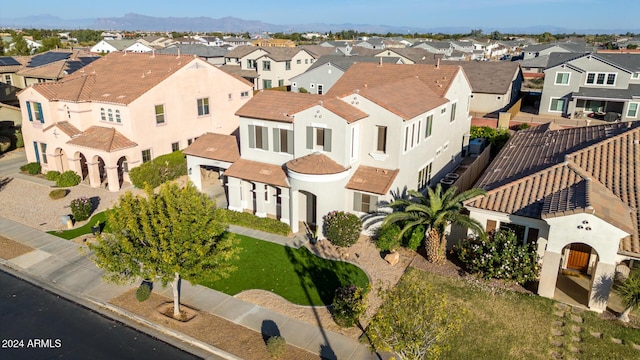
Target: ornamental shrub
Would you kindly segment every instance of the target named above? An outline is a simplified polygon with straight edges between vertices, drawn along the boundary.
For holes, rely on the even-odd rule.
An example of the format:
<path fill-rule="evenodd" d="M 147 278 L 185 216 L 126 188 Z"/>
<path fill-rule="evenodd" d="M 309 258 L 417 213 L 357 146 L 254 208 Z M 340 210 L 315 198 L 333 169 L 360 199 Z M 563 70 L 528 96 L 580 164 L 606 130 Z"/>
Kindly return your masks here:
<path fill-rule="evenodd" d="M 338 287 L 335 292 L 334 298 L 332 304 L 332 316 L 337 324 L 342 327 L 352 327 L 358 322 L 359 318 L 366 310 L 366 299 L 367 289 L 362 288 L 355 285 L 350 285 L 348 286 Z"/>
<path fill-rule="evenodd" d="M 377 247 L 382 251 L 391 251 L 395 250 L 400 247 L 400 240 L 398 237 L 401 231 L 400 227 L 396 224 L 387 224 L 387 225 L 379 227 L 376 232 L 375 241 Z"/>
<path fill-rule="evenodd" d="M 86 197 L 80 197 L 72 200 L 70 206 L 72 211 L 73 217 L 75 221 L 82 221 L 88 219 L 91 214 L 92 210 L 92 204 L 90 200 Z"/>
<path fill-rule="evenodd" d="M 272 359 L 279 359 L 283 357 L 286 351 L 286 340 L 281 336 L 275 335 L 277 336 L 270 336 L 266 343 L 267 351 Z"/>
<path fill-rule="evenodd" d="M 47 180 L 53 181 L 57 181 L 61 174 L 59 171 L 48 171 L 45 176 Z"/>
<path fill-rule="evenodd" d="M 41 173 L 41 167 L 40 163 L 36 162 L 31 162 L 20 167 L 20 171 L 25 171 L 32 175 L 36 175 Z"/>
<path fill-rule="evenodd" d="M 521 285 L 537 279 L 539 272 L 539 261 L 535 244 L 523 244 L 511 230 L 498 230 L 485 239 L 479 237 L 462 240 L 454 247 L 454 251 L 469 272 L 478 273 L 485 279 L 493 278 L 511 280 Z"/>
<path fill-rule="evenodd" d="M 324 233 L 327 239 L 334 245 L 344 247 L 350 246 L 356 243 L 360 235 L 362 227 L 362 222 L 360 218 L 354 214 L 341 211 L 333 211 L 324 216 Z"/>
<path fill-rule="evenodd" d="M 65 197 L 69 192 L 69 190 L 65 189 L 54 189 L 56 190 L 52 190 L 49 194 L 49 197 L 54 200 L 60 199 Z"/>
<path fill-rule="evenodd" d="M 176 179 L 179 177 L 187 174 L 187 166 L 185 157 L 181 151 L 177 151 L 172 153 L 160 156 L 152 160 L 131 169 L 129 173 L 132 184 L 139 188 L 145 188 L 145 183 L 154 188 L 165 182 Z"/>
<path fill-rule="evenodd" d="M 146 301 L 150 296 L 151 292 L 151 285 L 147 282 L 143 282 L 139 287 L 136 292 L 136 299 L 140 302 Z"/>
<path fill-rule="evenodd" d="M 73 171 L 69 170 L 64 172 L 60 175 L 56 181 L 56 186 L 61 187 L 68 187 L 75 186 L 79 184 L 81 180 L 80 176 Z"/>
<path fill-rule="evenodd" d="M 245 212 L 239 212 L 221 208 L 217 208 L 215 211 L 215 218 L 219 221 L 226 223 L 245 227 L 270 233 L 287 236 L 291 231 L 290 226 L 276 219 L 268 218 L 262 218 L 258 217 L 253 214 Z"/>
<path fill-rule="evenodd" d="M 409 233 L 405 233 L 403 240 L 403 246 L 412 250 L 416 251 L 423 242 L 425 235 L 425 229 L 423 225 L 417 225 L 413 230 L 413 232 Z"/>

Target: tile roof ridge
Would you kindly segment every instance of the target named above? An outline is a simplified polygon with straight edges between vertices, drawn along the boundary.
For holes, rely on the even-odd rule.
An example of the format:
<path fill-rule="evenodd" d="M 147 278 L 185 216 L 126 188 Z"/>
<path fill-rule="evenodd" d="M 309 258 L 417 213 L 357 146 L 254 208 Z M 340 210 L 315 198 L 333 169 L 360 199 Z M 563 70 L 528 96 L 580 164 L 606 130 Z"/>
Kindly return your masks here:
<path fill-rule="evenodd" d="M 593 144 L 575 151 L 571 153 L 566 155 L 573 157 L 577 155 L 609 143 L 618 140 L 623 137 L 627 136 L 632 133 L 637 133 L 640 129 L 640 122 L 627 122 L 623 123 L 615 123 L 615 129 L 619 131 L 621 127 L 625 127 L 628 129 L 624 129 L 619 133 L 610 135 L 599 141 Z M 602 124 L 600 125 L 594 125 L 600 127 L 605 128 L 606 133 L 606 128 L 611 126 L 614 124 Z M 554 131 L 572 130 L 570 128 L 565 129 L 553 130 Z"/>

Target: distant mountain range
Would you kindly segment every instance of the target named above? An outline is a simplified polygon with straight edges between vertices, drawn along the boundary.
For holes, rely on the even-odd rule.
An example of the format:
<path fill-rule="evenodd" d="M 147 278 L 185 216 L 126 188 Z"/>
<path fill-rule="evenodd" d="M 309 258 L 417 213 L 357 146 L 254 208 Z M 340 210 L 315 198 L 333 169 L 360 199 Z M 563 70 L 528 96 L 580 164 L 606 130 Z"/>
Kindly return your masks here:
<path fill-rule="evenodd" d="M 208 17 L 153 17 L 132 13 L 119 17 L 88 19 L 63 19 L 59 17 L 48 15 L 41 15 L 17 18 L 0 18 L 0 27 L 17 28 L 80 29 L 146 31 L 213 32 L 229 32 L 236 33 L 247 32 L 251 33 L 270 32 L 318 32 L 325 33 L 330 31 L 353 30 L 361 32 L 386 34 L 387 33 L 442 33 L 446 34 L 463 33 L 469 33 L 473 27 L 451 27 L 427 28 L 399 26 L 345 23 L 341 24 L 328 24 L 320 23 L 281 25 L 271 24 L 256 20 L 246 20 L 233 17 L 225 17 L 217 19 Z M 639 29 L 573 29 L 542 25 L 537 26 L 514 28 L 483 28 L 484 33 L 489 33 L 496 30 L 503 33 L 520 34 L 539 34 L 544 32 L 557 33 L 599 34 L 632 32 L 639 33 Z"/>

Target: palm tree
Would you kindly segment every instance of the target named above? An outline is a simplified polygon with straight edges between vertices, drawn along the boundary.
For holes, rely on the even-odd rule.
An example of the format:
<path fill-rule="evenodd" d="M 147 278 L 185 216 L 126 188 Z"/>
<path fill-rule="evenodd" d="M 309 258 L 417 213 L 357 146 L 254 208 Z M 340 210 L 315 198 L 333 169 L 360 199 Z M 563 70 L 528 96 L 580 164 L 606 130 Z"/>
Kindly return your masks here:
<path fill-rule="evenodd" d="M 484 236 L 483 226 L 476 220 L 461 212 L 463 208 L 463 202 L 474 197 L 485 194 L 484 189 L 470 189 L 456 195 L 457 189 L 453 186 L 444 191 L 439 183 L 435 189 L 428 188 L 426 196 L 415 190 L 408 191 L 409 197 L 392 201 L 388 206 L 392 211 L 383 221 L 382 226 L 397 223 L 403 228 L 397 237 L 402 238 L 407 231 L 412 231 L 422 224 L 426 230 L 425 234 L 427 255 L 427 261 L 438 263 L 445 259 L 446 242 L 445 229 L 450 223 L 467 227 L 479 235 Z"/>
<path fill-rule="evenodd" d="M 629 322 L 629 315 L 632 309 L 640 305 L 640 275 L 636 274 L 632 274 L 629 278 L 625 280 L 618 290 L 626 307 L 624 311 L 619 315 L 619 319 L 624 322 Z"/>

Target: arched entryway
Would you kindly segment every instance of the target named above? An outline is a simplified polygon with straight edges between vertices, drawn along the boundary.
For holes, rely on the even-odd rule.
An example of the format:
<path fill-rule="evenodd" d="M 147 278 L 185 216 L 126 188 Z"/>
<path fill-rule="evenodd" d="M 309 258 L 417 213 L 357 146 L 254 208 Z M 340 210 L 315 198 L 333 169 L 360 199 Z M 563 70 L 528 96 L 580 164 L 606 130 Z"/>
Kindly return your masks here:
<path fill-rule="evenodd" d="M 62 148 L 57 148 L 54 153 L 56 160 L 56 167 L 61 173 L 70 170 L 70 168 L 68 158 L 65 152 Z"/>
<path fill-rule="evenodd" d="M 298 193 L 299 199 L 298 207 L 299 211 L 299 220 L 303 222 L 313 230 L 315 230 L 317 223 L 317 199 L 316 195 L 307 191 L 300 190 Z"/>
<path fill-rule="evenodd" d="M 118 160 L 117 165 L 117 170 L 119 187 L 123 187 L 122 186 L 124 182 L 124 174 L 129 172 L 128 171 L 128 163 L 126 157 L 123 156 Z"/>
<path fill-rule="evenodd" d="M 107 178 L 107 175 L 105 167 L 105 163 L 101 156 L 94 156 L 93 161 L 93 163 L 98 165 L 98 168 L 99 182 L 101 185 L 104 184 Z"/>
<path fill-rule="evenodd" d="M 81 153 L 79 153 L 80 169 L 81 169 L 80 173 L 82 180 L 85 180 L 87 177 L 89 173 L 89 171 L 87 161 L 85 156 Z"/>
<path fill-rule="evenodd" d="M 589 245 L 582 243 L 571 243 L 562 249 L 562 260 L 556 284 L 554 299 L 565 303 L 587 307 L 589 306 L 589 300 L 594 289 L 594 282 L 592 277 L 593 271 L 597 263 L 598 255 L 596 251 Z"/>

